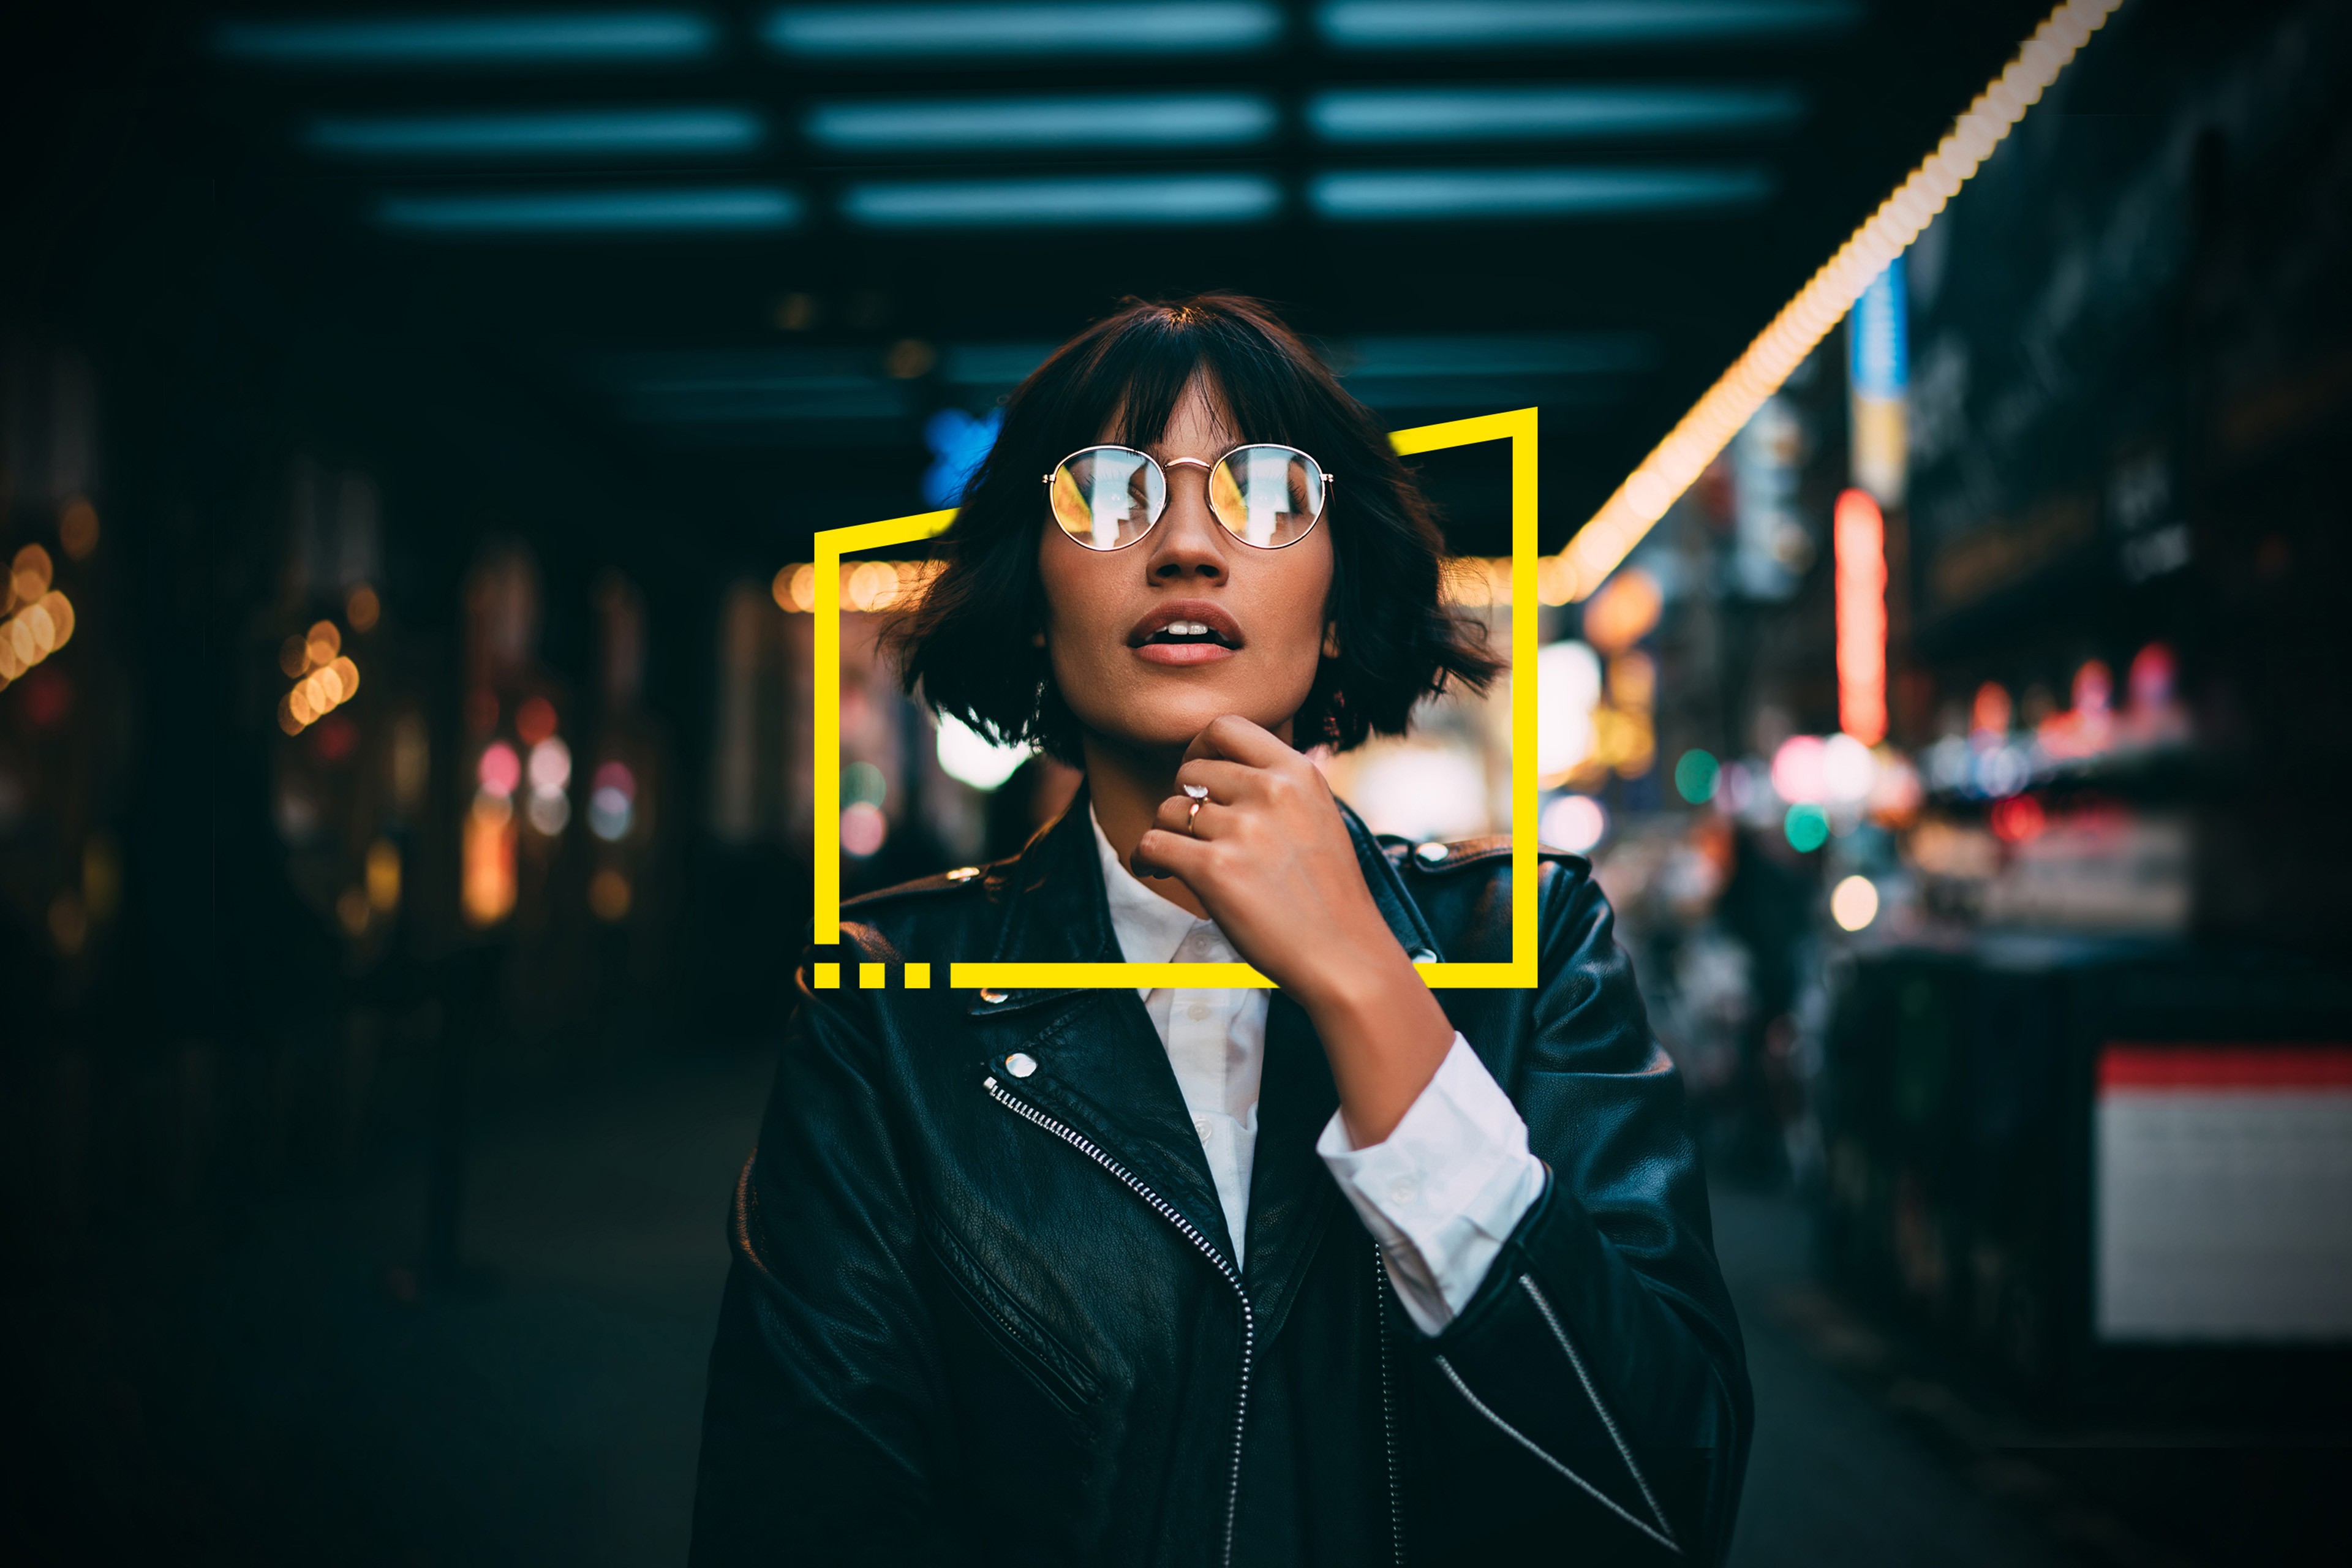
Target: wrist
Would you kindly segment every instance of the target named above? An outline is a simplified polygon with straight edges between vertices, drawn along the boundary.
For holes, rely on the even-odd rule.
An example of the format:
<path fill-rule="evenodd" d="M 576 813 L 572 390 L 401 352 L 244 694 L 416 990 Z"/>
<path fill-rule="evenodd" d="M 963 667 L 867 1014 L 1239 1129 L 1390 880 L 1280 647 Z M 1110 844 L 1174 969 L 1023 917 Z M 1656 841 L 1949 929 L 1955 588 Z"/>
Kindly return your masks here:
<path fill-rule="evenodd" d="M 1395 1018 L 1400 1005 L 1409 1013 L 1420 1005 L 1434 1006 L 1434 999 L 1406 954 L 1391 942 L 1385 940 L 1365 951 L 1343 953 L 1319 963 L 1299 984 L 1286 988 L 1319 1029 L 1328 1034 L 1331 1026 L 1370 1018 Z"/>

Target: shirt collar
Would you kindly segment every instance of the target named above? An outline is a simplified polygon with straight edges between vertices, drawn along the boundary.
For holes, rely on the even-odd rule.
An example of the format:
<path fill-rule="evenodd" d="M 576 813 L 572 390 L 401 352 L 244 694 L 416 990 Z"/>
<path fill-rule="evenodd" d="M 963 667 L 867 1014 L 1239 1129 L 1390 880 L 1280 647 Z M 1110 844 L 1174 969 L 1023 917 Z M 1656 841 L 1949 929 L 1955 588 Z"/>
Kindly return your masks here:
<path fill-rule="evenodd" d="M 1104 888 L 1114 931 L 1126 963 L 1171 963 L 1178 949 L 1197 925 L 1208 924 L 1160 895 L 1132 874 L 1106 837 L 1089 803 L 1088 816 L 1102 869 Z"/>

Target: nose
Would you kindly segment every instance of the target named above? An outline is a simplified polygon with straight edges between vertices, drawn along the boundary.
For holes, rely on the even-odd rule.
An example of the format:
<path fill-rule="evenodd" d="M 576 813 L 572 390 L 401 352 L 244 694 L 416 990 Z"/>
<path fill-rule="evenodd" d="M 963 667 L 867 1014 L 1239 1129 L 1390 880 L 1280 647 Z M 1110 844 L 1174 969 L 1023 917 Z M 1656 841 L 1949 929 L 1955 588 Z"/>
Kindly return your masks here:
<path fill-rule="evenodd" d="M 1228 576 L 1227 534 L 1208 509 L 1207 472 L 1191 464 L 1171 468 L 1169 476 L 1169 498 L 1164 514 L 1150 537 L 1150 553 L 1145 563 L 1148 577 L 1155 584 L 1172 585 L 1193 582 L 1220 583 Z"/>

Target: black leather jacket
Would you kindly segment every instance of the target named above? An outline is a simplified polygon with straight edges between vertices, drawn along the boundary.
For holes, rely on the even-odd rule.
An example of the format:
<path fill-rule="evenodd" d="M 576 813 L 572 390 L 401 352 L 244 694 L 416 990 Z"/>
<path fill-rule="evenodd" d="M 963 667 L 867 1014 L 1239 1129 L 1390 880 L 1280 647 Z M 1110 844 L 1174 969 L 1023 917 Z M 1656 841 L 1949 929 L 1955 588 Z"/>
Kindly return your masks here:
<path fill-rule="evenodd" d="M 701 1568 L 786 1563 L 1161 1564 L 1719 1561 L 1728 1542 L 1752 1419 L 1741 1342 L 1711 1250 L 1707 1205 L 1674 1068 L 1653 1037 L 1607 905 L 1580 858 L 1543 855 L 1538 989 L 1438 992 L 1443 1006 L 1521 1111 L 1550 1178 L 1465 1310 L 1437 1337 L 1422 1335 L 1395 1301 L 1372 1241 L 1312 1148 L 1338 1100 L 1322 1049 L 1303 1013 L 1277 993 L 1270 1005 L 1244 1269 L 1167 1057 L 1135 991 L 974 993 L 944 989 L 948 960 L 1118 961 L 1085 798 L 1013 862 L 856 900 L 838 952 L 811 950 L 758 1148 L 740 1178 L 730 1223 L 733 1259 L 710 1369 L 691 1560 Z M 1437 863 L 1374 839 L 1350 816 L 1364 874 L 1401 944 L 1458 961 L 1507 958 L 1510 868 L 1506 840 L 1456 845 Z M 811 990 L 809 963 L 839 957 L 845 988 Z M 930 962 L 932 987 L 905 987 L 902 961 Z M 860 988 L 857 963 L 889 964 L 887 988 Z"/>

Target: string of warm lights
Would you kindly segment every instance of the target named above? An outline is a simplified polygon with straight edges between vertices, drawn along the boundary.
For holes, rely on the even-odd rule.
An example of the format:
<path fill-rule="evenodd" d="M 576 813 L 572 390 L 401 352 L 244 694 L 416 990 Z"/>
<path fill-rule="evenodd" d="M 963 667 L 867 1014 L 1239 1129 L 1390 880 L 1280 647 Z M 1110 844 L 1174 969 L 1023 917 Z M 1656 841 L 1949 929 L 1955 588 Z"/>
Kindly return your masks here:
<path fill-rule="evenodd" d="M 845 611 L 878 612 L 896 608 L 919 595 L 943 565 L 936 560 L 843 563 L 841 605 Z M 1449 558 L 1444 566 L 1441 587 L 1448 603 L 1473 608 L 1507 605 L 1511 600 L 1511 560 L 1507 557 L 1465 557 Z M 776 605 L 789 613 L 807 614 L 814 610 L 815 565 L 803 562 L 780 568 L 771 584 Z M 1539 565 L 1538 595 L 1545 604 L 1566 603 L 1554 594 L 1566 568 L 1559 557 L 1546 557 Z"/>
<path fill-rule="evenodd" d="M 1869 284 L 1917 237 L 2124 0 L 2069 0 L 2048 16 L 2000 76 L 1974 100 L 1938 145 L 1780 310 L 1735 363 L 1634 469 L 1560 553 L 1568 576 L 1565 602 L 1580 601 L 1594 591 L 1847 312 Z"/>
<path fill-rule="evenodd" d="M 340 630 L 331 621 L 322 620 L 313 625 L 306 635 L 288 638 L 280 655 L 280 668 L 295 683 L 278 706 L 278 721 L 287 735 L 295 735 L 352 697 L 359 688 L 359 673 L 352 660 L 341 653 Z"/>
<path fill-rule="evenodd" d="M 30 543 L 18 551 L 11 563 L 5 584 L 0 584 L 0 689 L 4 689 L 68 642 L 76 625 L 75 611 L 65 595 L 52 586 L 52 562 L 44 547 Z"/>

